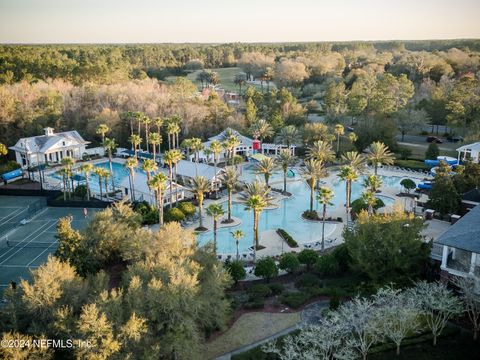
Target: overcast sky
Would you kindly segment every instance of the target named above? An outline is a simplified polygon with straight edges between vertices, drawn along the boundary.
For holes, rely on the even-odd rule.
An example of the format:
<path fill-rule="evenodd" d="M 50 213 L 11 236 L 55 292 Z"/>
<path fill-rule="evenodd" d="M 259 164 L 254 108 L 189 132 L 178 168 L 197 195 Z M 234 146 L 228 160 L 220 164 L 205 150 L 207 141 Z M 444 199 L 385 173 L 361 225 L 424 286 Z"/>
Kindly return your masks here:
<path fill-rule="evenodd" d="M 97 0 L 0 0 L 0 43 L 86 43 L 189 42 L 262 42 L 420 39 L 480 38 L 480 0 L 287 0 Z"/>

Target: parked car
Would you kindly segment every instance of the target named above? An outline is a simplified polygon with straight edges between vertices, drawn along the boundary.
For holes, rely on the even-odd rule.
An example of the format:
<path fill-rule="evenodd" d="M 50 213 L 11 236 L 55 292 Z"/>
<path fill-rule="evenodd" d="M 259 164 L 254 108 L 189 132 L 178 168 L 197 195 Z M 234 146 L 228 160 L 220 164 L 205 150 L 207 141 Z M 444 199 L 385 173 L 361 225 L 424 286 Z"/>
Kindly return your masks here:
<path fill-rule="evenodd" d="M 354 128 L 350 126 L 347 126 L 346 129 L 347 132 L 353 132 L 354 130 Z"/>
<path fill-rule="evenodd" d="M 439 138 L 435 136 L 428 136 L 426 139 L 427 142 L 432 143 L 443 143 L 443 141 Z"/>
<path fill-rule="evenodd" d="M 447 136 L 447 141 L 455 143 L 459 142 L 463 142 L 464 140 L 465 139 L 461 136 L 449 136 L 448 138 Z"/>

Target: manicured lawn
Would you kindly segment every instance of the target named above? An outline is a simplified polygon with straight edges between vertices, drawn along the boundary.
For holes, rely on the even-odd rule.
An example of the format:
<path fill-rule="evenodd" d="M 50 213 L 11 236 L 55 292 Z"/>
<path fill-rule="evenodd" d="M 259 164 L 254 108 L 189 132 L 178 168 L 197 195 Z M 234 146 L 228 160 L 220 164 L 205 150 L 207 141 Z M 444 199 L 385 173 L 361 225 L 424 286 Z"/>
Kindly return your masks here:
<path fill-rule="evenodd" d="M 209 359 L 216 357 L 244 346 L 263 339 L 271 335 L 275 334 L 300 322 L 300 313 L 275 313 L 255 312 L 242 315 L 225 333 L 205 345 L 202 358 Z"/>
<path fill-rule="evenodd" d="M 212 71 L 217 72 L 220 78 L 220 83 L 225 90 L 234 92 L 238 92 L 239 88 L 234 82 L 234 78 L 236 74 L 242 71 L 239 67 L 230 67 L 228 68 L 219 68 L 211 69 Z M 193 82 L 198 85 L 199 89 L 201 88 L 201 83 L 196 80 L 197 75 L 202 70 L 197 70 L 187 75 L 187 78 Z M 165 79 L 168 81 L 174 81 L 176 77 L 174 76 L 170 76 Z M 270 88 L 276 87 L 271 81 Z M 259 89 L 261 89 L 260 85 L 253 85 Z M 246 86 L 242 86 L 242 94 L 243 92 Z M 266 84 L 264 84 L 264 90 L 266 90 Z"/>
<path fill-rule="evenodd" d="M 412 153 L 410 157 L 414 159 L 423 160 L 425 159 L 425 153 L 429 144 L 427 143 L 420 144 L 402 144 L 398 146 L 409 149 Z M 440 155 L 450 156 L 457 157 L 458 153 L 454 150 L 461 145 L 456 144 L 446 143 L 444 144 L 438 144 L 440 149 Z M 452 150 L 442 150 L 447 148 Z"/>

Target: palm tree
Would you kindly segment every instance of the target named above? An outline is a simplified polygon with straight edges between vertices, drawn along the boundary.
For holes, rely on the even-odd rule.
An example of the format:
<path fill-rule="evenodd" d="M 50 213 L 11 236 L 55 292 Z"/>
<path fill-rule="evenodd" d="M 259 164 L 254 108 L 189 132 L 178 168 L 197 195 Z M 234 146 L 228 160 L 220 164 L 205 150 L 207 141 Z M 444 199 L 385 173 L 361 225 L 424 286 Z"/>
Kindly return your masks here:
<path fill-rule="evenodd" d="M 286 194 L 287 190 L 286 191 L 287 185 L 287 174 L 289 167 L 293 163 L 294 159 L 294 155 L 292 155 L 290 151 L 286 149 L 282 149 L 277 157 L 277 160 L 281 167 L 283 171 L 283 180 L 284 184 L 283 189 L 283 193 Z"/>
<path fill-rule="evenodd" d="M 325 164 L 331 161 L 335 158 L 335 154 L 332 149 L 330 144 L 327 141 L 317 140 L 311 145 L 307 149 L 307 157 L 315 159 Z"/>
<path fill-rule="evenodd" d="M 152 143 L 153 157 L 154 162 L 156 159 L 156 148 L 160 146 L 162 140 L 159 134 L 154 132 L 153 132 L 149 134 L 148 139 L 148 141 L 151 145 Z"/>
<path fill-rule="evenodd" d="M 234 80 L 234 84 L 239 86 L 239 94 L 241 95 L 242 86 L 245 84 L 246 84 L 246 74 L 244 73 L 239 73 L 235 75 Z"/>
<path fill-rule="evenodd" d="M 100 194 L 100 198 L 101 200 L 103 196 L 102 187 L 102 181 L 103 171 L 104 169 L 99 167 L 95 167 L 93 170 L 93 173 L 98 177 L 99 187 Z"/>
<path fill-rule="evenodd" d="M 141 136 L 141 126 L 143 121 L 143 117 L 147 116 L 144 113 L 140 112 L 135 112 L 135 117 L 137 121 L 138 125 L 138 135 Z"/>
<path fill-rule="evenodd" d="M 233 192 L 236 187 L 238 183 L 238 172 L 234 166 L 227 166 L 224 170 L 221 180 L 224 185 L 227 189 L 228 195 L 228 206 L 227 211 L 228 213 L 227 222 L 230 223 L 232 222 L 232 208 Z"/>
<path fill-rule="evenodd" d="M 104 144 L 105 140 L 105 136 L 110 130 L 110 128 L 105 124 L 99 124 L 96 129 L 96 134 L 101 135 L 102 141 L 102 145 Z"/>
<path fill-rule="evenodd" d="M 66 168 L 63 168 L 55 172 L 58 175 L 62 177 L 62 181 L 63 197 L 64 201 L 66 201 L 67 185 L 68 181 L 67 180 L 67 176 L 68 172 Z"/>
<path fill-rule="evenodd" d="M 355 171 L 359 173 L 363 173 L 365 169 L 365 166 L 366 160 L 364 156 L 356 151 L 349 151 L 342 155 L 342 160 L 347 164 L 351 166 Z"/>
<path fill-rule="evenodd" d="M 156 203 L 158 211 L 159 217 L 159 226 L 161 227 L 163 226 L 163 222 L 164 196 L 164 192 L 166 188 L 166 181 L 168 180 L 167 176 L 163 173 L 159 172 L 152 177 L 148 182 L 148 186 L 154 190 L 156 197 Z"/>
<path fill-rule="evenodd" d="M 144 115 L 142 118 L 142 122 L 145 127 L 145 135 L 146 147 L 146 151 L 149 152 L 149 125 L 150 125 L 152 121 L 151 120 L 148 116 Z"/>
<path fill-rule="evenodd" d="M 238 262 L 240 257 L 239 252 L 239 244 L 240 240 L 244 237 L 244 232 L 241 230 L 236 230 L 232 232 L 231 233 L 231 234 L 235 240 L 236 244 L 236 259 Z"/>
<path fill-rule="evenodd" d="M 340 170 L 339 175 L 338 173 L 339 178 L 346 182 L 346 203 L 347 221 L 349 220 L 348 215 L 350 214 L 351 198 L 351 190 L 352 182 L 356 181 L 358 178 L 358 173 L 355 169 L 355 168 L 349 165 L 344 165 Z"/>
<path fill-rule="evenodd" d="M 141 137 L 140 136 L 136 134 L 132 134 L 129 138 L 130 143 L 131 141 L 132 146 L 132 150 L 134 150 L 134 152 L 135 158 L 139 158 L 137 156 L 137 150 L 139 147 L 142 141 Z"/>
<path fill-rule="evenodd" d="M 197 177 L 198 175 L 198 171 L 199 155 L 200 151 L 202 151 L 205 147 L 200 138 L 191 138 L 190 146 L 194 153 L 195 167 L 195 171 Z"/>
<path fill-rule="evenodd" d="M 378 176 L 374 175 L 369 175 L 364 178 L 363 185 L 366 189 L 374 193 L 378 192 L 380 189 L 383 183 L 382 178 Z"/>
<path fill-rule="evenodd" d="M 264 119 L 259 119 L 253 123 L 249 129 L 249 131 L 252 135 L 254 139 L 259 139 L 262 141 L 266 138 L 273 135 L 274 133 L 272 126 Z"/>
<path fill-rule="evenodd" d="M 146 172 L 147 176 L 147 185 L 149 185 L 151 179 L 152 173 L 153 172 L 154 174 L 157 170 L 157 164 L 151 159 L 145 159 L 142 164 L 142 170 Z M 150 186 L 148 186 L 149 188 L 150 190 Z"/>
<path fill-rule="evenodd" d="M 218 188 L 217 179 L 217 168 L 219 159 L 219 155 L 220 155 L 222 151 L 222 147 L 221 143 L 217 140 L 214 140 L 210 143 L 209 148 L 210 150 L 213 155 L 214 165 L 214 170 L 215 174 L 214 177 L 215 191 L 215 195 L 217 195 Z"/>
<path fill-rule="evenodd" d="M 197 176 L 192 178 L 190 182 L 192 192 L 194 193 L 196 197 L 198 202 L 199 212 L 199 226 L 196 230 L 206 230 L 203 226 L 203 216 L 202 218 L 203 210 L 204 194 L 210 190 L 210 183 L 205 177 L 201 176 Z"/>
<path fill-rule="evenodd" d="M 61 161 L 61 163 L 65 168 L 65 173 L 67 181 L 67 188 L 69 188 L 69 198 L 71 197 L 71 193 L 75 192 L 74 191 L 74 187 L 73 172 L 73 167 L 75 163 L 75 159 L 71 157 L 67 156 L 68 157 L 64 157 Z"/>
<path fill-rule="evenodd" d="M 90 163 L 85 163 L 80 166 L 79 170 L 84 174 L 86 183 L 87 191 L 87 201 L 90 201 L 90 183 L 89 181 L 90 175 L 93 169 L 93 165 Z"/>
<path fill-rule="evenodd" d="M 110 178 L 111 176 L 112 191 L 115 192 L 115 186 L 113 172 L 113 152 L 116 150 L 117 146 L 115 139 L 106 138 L 104 142 L 104 146 L 107 152 L 109 160 Z"/>
<path fill-rule="evenodd" d="M 169 121 L 167 125 L 168 144 L 170 150 L 175 148 L 175 135 L 178 125 L 173 122 Z"/>
<path fill-rule="evenodd" d="M 231 135 L 227 138 L 226 142 L 226 145 L 231 155 L 231 165 L 234 165 L 234 161 L 236 153 L 236 149 L 241 143 L 240 139 L 235 135 Z"/>
<path fill-rule="evenodd" d="M 374 174 L 377 175 L 378 165 L 384 164 L 387 165 L 393 165 L 395 159 L 394 154 L 390 152 L 388 146 L 381 142 L 374 142 L 366 149 L 368 159 L 374 166 Z"/>
<path fill-rule="evenodd" d="M 370 216 L 373 214 L 374 208 L 377 203 L 378 200 L 375 195 L 375 192 L 370 190 L 367 190 L 362 193 L 362 197 L 363 201 L 367 204 L 368 208 L 368 215 Z"/>
<path fill-rule="evenodd" d="M 134 132 L 133 127 L 133 122 L 136 118 L 136 113 L 132 111 L 127 111 L 126 114 L 126 118 L 128 119 L 130 126 L 130 135 L 133 135 Z"/>
<path fill-rule="evenodd" d="M 161 117 L 157 117 L 153 119 L 153 123 L 154 123 L 157 130 L 157 133 L 160 138 L 161 138 L 161 127 L 163 126 L 164 122 L 164 121 Z M 159 151 L 160 153 L 160 148 Z"/>
<path fill-rule="evenodd" d="M 241 196 L 241 198 L 245 205 L 245 210 L 252 210 L 254 215 L 254 222 L 253 226 L 254 236 L 253 240 L 254 256 L 254 262 L 256 257 L 256 250 L 260 247 L 259 240 L 259 231 L 258 227 L 259 223 L 259 218 L 262 211 L 267 207 L 271 205 L 273 199 L 270 195 L 270 190 L 265 184 L 258 181 L 254 181 L 253 183 L 247 184 L 245 189 Z"/>
<path fill-rule="evenodd" d="M 171 209 L 173 205 L 173 167 L 175 163 L 175 153 L 174 155 L 175 150 L 169 150 L 165 152 L 163 160 L 165 164 L 167 164 L 169 168 L 169 181 L 170 185 L 169 187 L 170 199 L 169 208 Z"/>
<path fill-rule="evenodd" d="M 276 164 L 272 158 L 266 157 L 257 163 L 255 167 L 255 170 L 257 174 L 262 174 L 264 175 L 265 183 L 268 188 L 269 185 L 269 179 L 271 175 L 272 175 L 276 168 Z"/>
<path fill-rule="evenodd" d="M 102 181 L 100 180 L 103 180 L 105 188 L 105 196 L 107 199 L 108 195 L 108 178 L 110 177 L 110 173 L 107 169 L 103 168 L 95 168 L 98 169 L 96 173 L 99 178 L 100 192 L 101 194 L 102 188 Z"/>
<path fill-rule="evenodd" d="M 269 86 L 271 81 L 274 77 L 275 75 L 274 71 L 271 67 L 267 67 L 264 74 L 263 73 L 263 77 L 267 84 L 267 92 L 269 92 Z"/>
<path fill-rule="evenodd" d="M 333 190 L 328 187 L 322 186 L 318 191 L 317 200 L 323 205 L 322 220 L 322 239 L 321 250 L 324 251 L 325 247 L 325 241 L 324 237 L 325 231 L 325 225 L 326 217 L 327 205 L 333 205 L 331 201 L 332 200 L 334 195 Z"/>
<path fill-rule="evenodd" d="M 358 136 L 353 132 L 352 132 L 348 134 L 349 141 L 352 143 L 354 143 L 358 140 Z"/>
<path fill-rule="evenodd" d="M 296 127 L 292 125 L 290 125 L 282 128 L 278 134 L 275 140 L 276 144 L 285 144 L 290 151 L 291 146 L 299 142 L 300 140 L 300 134 Z"/>
<path fill-rule="evenodd" d="M 339 152 L 339 146 L 340 136 L 343 135 L 344 135 L 344 126 L 340 124 L 336 124 L 334 128 L 334 132 L 336 136 L 337 140 L 337 147 L 336 151 L 338 155 Z"/>
<path fill-rule="evenodd" d="M 175 182 L 177 182 L 177 172 L 178 162 L 183 159 L 183 154 L 182 152 L 178 150 L 174 150 L 173 165 L 173 174 Z M 178 203 L 178 191 L 176 188 L 175 193 L 175 202 Z"/>
<path fill-rule="evenodd" d="M 319 179 L 326 176 L 326 171 L 324 167 L 322 162 L 312 158 L 305 161 L 305 167 L 302 172 L 303 176 L 307 182 L 310 188 L 310 203 L 309 212 L 313 212 L 314 191 L 316 187 L 317 183 Z"/>
<path fill-rule="evenodd" d="M 134 185 L 135 175 L 135 170 L 138 166 L 138 162 L 137 158 L 134 157 L 130 157 L 125 161 L 124 166 L 128 169 L 129 173 L 130 190 L 131 198 L 132 202 L 135 202 L 135 189 Z"/>
<path fill-rule="evenodd" d="M 212 203 L 207 207 L 206 211 L 207 215 L 212 217 L 213 218 L 213 222 L 214 246 L 214 252 L 216 255 L 217 251 L 217 229 L 218 221 L 224 214 L 225 213 L 221 204 Z"/>

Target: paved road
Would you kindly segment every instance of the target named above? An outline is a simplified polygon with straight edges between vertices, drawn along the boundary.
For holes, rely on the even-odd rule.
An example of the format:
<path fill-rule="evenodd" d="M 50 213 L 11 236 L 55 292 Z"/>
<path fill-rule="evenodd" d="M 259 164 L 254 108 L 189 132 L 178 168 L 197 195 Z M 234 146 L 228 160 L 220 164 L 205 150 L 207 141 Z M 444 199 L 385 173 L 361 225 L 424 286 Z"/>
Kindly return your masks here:
<path fill-rule="evenodd" d="M 322 300 L 308 305 L 301 311 L 301 319 L 300 323 L 294 326 L 290 327 L 268 337 L 247 345 L 216 358 L 215 360 L 230 360 L 232 355 L 238 354 L 252 349 L 269 341 L 288 334 L 294 331 L 303 326 L 310 325 L 318 324 L 322 318 L 321 314 L 324 309 L 329 307 L 329 300 Z"/>

